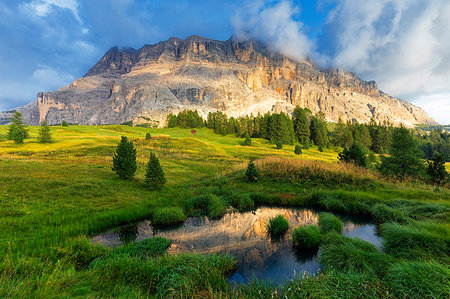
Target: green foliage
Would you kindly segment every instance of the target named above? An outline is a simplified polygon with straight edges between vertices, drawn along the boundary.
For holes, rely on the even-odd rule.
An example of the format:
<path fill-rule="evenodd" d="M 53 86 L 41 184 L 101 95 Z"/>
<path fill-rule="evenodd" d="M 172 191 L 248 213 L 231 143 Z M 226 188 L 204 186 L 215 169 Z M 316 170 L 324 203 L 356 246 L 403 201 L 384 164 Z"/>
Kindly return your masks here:
<path fill-rule="evenodd" d="M 272 143 L 276 143 L 278 149 L 278 143 L 285 144 L 293 144 L 294 138 L 294 133 L 292 121 L 288 116 L 282 112 L 278 114 L 273 114 L 268 117 L 268 134 L 267 139 L 271 140 Z"/>
<path fill-rule="evenodd" d="M 250 160 L 245 175 L 246 180 L 249 182 L 255 182 L 259 179 L 260 175 L 259 171 L 253 160 Z"/>
<path fill-rule="evenodd" d="M 167 207 L 163 208 L 160 208 L 155 210 L 152 215 L 151 220 L 152 225 L 156 226 L 157 227 L 165 227 L 170 226 L 177 225 L 184 222 L 186 219 L 186 217 L 181 208 L 177 207 Z"/>
<path fill-rule="evenodd" d="M 113 249 L 107 256 L 108 258 L 122 256 L 133 257 L 137 257 L 141 259 L 155 258 L 166 254 L 167 250 L 171 245 L 173 241 L 160 237 L 153 237 L 141 241 L 136 243 L 130 243 L 126 245 Z"/>
<path fill-rule="evenodd" d="M 41 143 L 48 143 L 52 142 L 52 138 L 51 134 L 50 129 L 47 124 L 47 122 L 45 119 L 41 124 L 38 137 L 38 142 Z"/>
<path fill-rule="evenodd" d="M 193 110 L 184 110 L 180 112 L 179 111 L 178 115 L 170 114 L 167 117 L 167 127 L 171 128 L 175 127 L 188 128 L 199 128 L 204 127 L 204 120 L 199 114 L 197 110 L 191 111 Z"/>
<path fill-rule="evenodd" d="M 407 221 L 408 219 L 407 215 L 401 210 L 397 208 L 393 208 L 386 205 L 382 203 L 377 203 L 371 208 L 371 212 L 372 216 L 377 223 L 394 222 L 403 223 Z"/>
<path fill-rule="evenodd" d="M 121 125 L 128 126 L 132 127 L 131 126 L 133 125 L 133 121 L 128 121 L 121 123 Z"/>
<path fill-rule="evenodd" d="M 284 235 L 287 231 L 289 227 L 288 221 L 284 217 L 283 215 L 278 215 L 269 219 L 269 221 L 266 227 L 269 234 L 273 237 L 278 237 Z"/>
<path fill-rule="evenodd" d="M 439 185 L 443 185 L 447 183 L 449 179 L 449 175 L 445 168 L 445 157 L 444 155 L 440 153 L 436 153 L 433 158 L 433 162 L 428 162 L 428 166 L 427 173 L 430 177 L 433 184 Z"/>
<path fill-rule="evenodd" d="M 334 269 L 345 272 L 367 273 L 381 277 L 385 274 L 393 259 L 380 251 L 372 244 L 358 238 L 354 238 L 344 237 L 335 233 L 330 233 L 324 239 L 320 254 L 319 259 L 326 269 Z"/>
<path fill-rule="evenodd" d="M 283 144 L 281 142 L 277 142 L 276 144 L 276 148 L 278 149 L 282 149 L 283 148 Z"/>
<path fill-rule="evenodd" d="M 117 147 L 113 157 L 113 165 L 112 170 L 122 179 L 131 179 L 135 174 L 137 168 L 136 159 L 136 150 L 134 146 L 132 141 L 128 141 L 127 137 L 122 136 L 119 144 Z"/>
<path fill-rule="evenodd" d="M 147 132 L 145 138 L 147 140 L 151 140 L 152 137 L 150 133 Z"/>
<path fill-rule="evenodd" d="M 319 145 L 318 147 L 318 151 L 321 152 L 325 151 L 324 150 L 322 145 Z"/>
<path fill-rule="evenodd" d="M 19 144 L 23 143 L 24 139 L 25 139 L 30 136 L 29 135 L 22 118 L 22 114 L 20 112 L 16 111 L 13 116 L 10 120 L 11 124 L 10 123 L 8 132 L 7 136 L 7 139 L 12 140 L 16 143 Z"/>
<path fill-rule="evenodd" d="M 328 133 L 325 122 L 316 117 L 312 117 L 310 123 L 311 139 L 314 143 L 316 145 L 320 148 L 322 148 L 328 145 Z"/>
<path fill-rule="evenodd" d="M 294 110 L 292 118 L 293 122 L 294 133 L 296 140 L 303 144 L 306 142 L 309 142 L 310 132 L 309 124 L 308 115 L 307 109 L 299 108 L 301 107 L 296 107 Z"/>
<path fill-rule="evenodd" d="M 354 143 L 348 148 L 344 148 L 343 152 L 341 152 L 338 156 L 339 161 L 343 162 L 352 163 L 359 166 L 366 167 L 368 166 L 368 161 L 367 152 L 363 147 L 356 143 Z"/>
<path fill-rule="evenodd" d="M 244 139 L 243 145 L 246 146 L 251 146 L 252 142 L 252 141 L 248 133 L 246 133 Z"/>
<path fill-rule="evenodd" d="M 409 130 L 403 127 L 393 129 L 392 142 L 389 152 L 390 156 L 388 157 L 381 157 L 381 161 L 380 170 L 383 174 L 396 176 L 403 180 L 407 176 L 418 176 L 423 169 L 423 164 L 421 160 L 423 153 L 419 150 L 416 138 L 411 134 Z"/>
<path fill-rule="evenodd" d="M 340 233 L 341 233 L 342 229 L 342 225 L 341 221 L 337 217 L 330 213 L 322 212 L 323 213 L 319 213 L 319 227 L 322 234 L 334 231 Z"/>
<path fill-rule="evenodd" d="M 219 197 L 210 193 L 189 199 L 186 203 L 186 210 L 190 213 L 194 215 L 202 215 L 200 216 L 206 215 L 212 218 L 212 219 L 216 219 L 220 218 L 224 215 L 226 208 L 223 200 Z"/>
<path fill-rule="evenodd" d="M 294 153 L 297 155 L 301 155 L 302 154 L 302 150 L 300 145 L 295 145 Z"/>
<path fill-rule="evenodd" d="M 398 298 L 443 298 L 448 297 L 450 288 L 450 271 L 448 267 L 435 262 L 405 261 L 393 265 L 386 273 L 386 281 L 391 286 L 394 293 Z"/>
<path fill-rule="evenodd" d="M 160 164 L 159 160 L 153 152 L 151 152 L 150 155 L 146 168 L 145 181 L 146 186 L 151 190 L 162 190 L 166 181 L 163 170 Z"/>
<path fill-rule="evenodd" d="M 236 193 L 232 193 L 227 196 L 228 199 L 230 204 L 235 208 L 240 211 L 245 211 L 253 209 L 255 204 L 248 194 Z"/>
<path fill-rule="evenodd" d="M 64 120 L 61 125 L 61 126 L 66 127 L 68 127 L 68 123 Z"/>
<path fill-rule="evenodd" d="M 292 237 L 294 246 L 301 248 L 312 249 L 312 248 L 316 248 L 319 246 L 320 238 L 320 232 L 318 227 L 314 225 L 310 225 L 306 226 L 300 226 L 292 230 Z"/>
<path fill-rule="evenodd" d="M 349 127 L 340 120 L 338 120 L 340 121 L 336 124 L 332 133 L 332 139 L 334 144 L 341 147 L 349 147 L 353 142 L 353 138 L 352 133 Z"/>

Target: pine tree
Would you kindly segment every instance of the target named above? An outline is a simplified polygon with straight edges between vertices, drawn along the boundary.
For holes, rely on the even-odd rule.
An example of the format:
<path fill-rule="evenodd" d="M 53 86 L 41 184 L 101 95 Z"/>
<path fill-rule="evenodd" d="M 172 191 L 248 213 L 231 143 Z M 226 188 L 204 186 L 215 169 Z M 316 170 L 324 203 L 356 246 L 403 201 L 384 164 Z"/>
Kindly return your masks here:
<path fill-rule="evenodd" d="M 136 159 L 136 150 L 134 146 L 132 141 L 128 141 L 127 137 L 122 136 L 119 144 L 113 157 L 113 165 L 112 170 L 122 179 L 131 179 L 135 174 L 137 168 Z"/>
<path fill-rule="evenodd" d="M 421 158 L 423 154 L 418 147 L 418 142 L 414 136 L 409 131 L 409 130 L 403 127 L 394 128 L 391 146 L 389 151 L 390 157 L 381 157 L 380 171 L 385 174 L 398 176 L 402 180 L 407 176 L 417 176 L 423 168 Z"/>
<path fill-rule="evenodd" d="M 349 148 L 344 148 L 343 152 L 339 153 L 338 158 L 341 162 L 353 163 L 358 166 L 367 167 L 368 163 L 367 151 L 361 146 L 357 143 L 353 143 Z"/>
<path fill-rule="evenodd" d="M 68 123 L 64 120 L 61 125 L 64 127 L 68 127 Z"/>
<path fill-rule="evenodd" d="M 151 140 L 151 138 L 152 138 L 150 133 L 146 133 L 146 140 Z"/>
<path fill-rule="evenodd" d="M 245 176 L 246 176 L 246 180 L 250 182 L 256 182 L 259 178 L 260 175 L 257 167 L 254 163 L 253 160 L 250 160 L 250 161 L 247 168 Z"/>
<path fill-rule="evenodd" d="M 14 117 L 10 118 L 11 124 L 10 124 L 8 132 L 7 137 L 9 140 L 13 140 L 15 143 L 19 144 L 23 143 L 24 139 L 28 137 L 29 135 L 22 118 L 22 114 L 20 112 L 16 111 L 13 116 Z"/>
<path fill-rule="evenodd" d="M 432 182 L 433 183 L 437 185 L 441 185 L 445 184 L 448 180 L 449 179 L 449 175 L 446 170 L 445 167 L 445 156 L 441 153 L 436 152 L 433 158 L 433 162 L 428 162 L 428 166 L 427 173 L 430 177 Z"/>
<path fill-rule="evenodd" d="M 295 145 L 294 153 L 297 155 L 298 155 L 302 154 L 302 150 L 300 145 Z"/>
<path fill-rule="evenodd" d="M 148 187 L 151 190 L 162 190 L 166 181 L 163 170 L 160 164 L 159 160 L 153 152 L 152 153 L 151 151 L 149 160 L 147 165 L 145 177 L 146 177 L 145 182 L 145 183 Z"/>
<path fill-rule="evenodd" d="M 50 129 L 47 124 L 47 122 L 45 119 L 41 124 L 38 137 L 38 142 L 41 143 L 48 143 L 52 142 L 52 139 Z"/>
<path fill-rule="evenodd" d="M 247 134 L 246 132 L 245 137 L 243 144 L 245 146 L 251 146 L 252 141 L 248 133 Z"/>
<path fill-rule="evenodd" d="M 276 148 L 278 149 L 282 149 L 283 147 L 283 145 L 279 140 L 276 144 Z"/>
<path fill-rule="evenodd" d="M 294 133 L 297 140 L 302 144 L 306 143 L 310 136 L 310 133 L 308 117 L 305 109 L 299 108 L 301 107 L 296 107 L 293 113 L 293 123 Z"/>

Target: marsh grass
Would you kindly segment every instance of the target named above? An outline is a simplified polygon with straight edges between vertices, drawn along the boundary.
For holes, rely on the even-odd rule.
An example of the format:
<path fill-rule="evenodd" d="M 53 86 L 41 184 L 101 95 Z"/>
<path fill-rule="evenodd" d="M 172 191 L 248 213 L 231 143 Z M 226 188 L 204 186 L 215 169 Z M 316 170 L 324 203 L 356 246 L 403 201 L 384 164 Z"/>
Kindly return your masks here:
<path fill-rule="evenodd" d="M 341 233 L 342 229 L 342 224 L 338 217 L 337 217 L 330 213 L 322 212 L 320 213 L 319 214 L 319 220 L 318 220 L 320 232 L 323 234 L 330 232 L 334 232 Z"/>
<path fill-rule="evenodd" d="M 273 237 L 278 237 L 282 236 L 287 232 L 289 228 L 289 224 L 286 218 L 282 215 L 278 215 L 269 219 L 267 224 L 266 225 L 267 232 Z"/>
<path fill-rule="evenodd" d="M 157 227 L 165 227 L 177 225 L 183 223 L 186 219 L 186 217 L 182 209 L 178 207 L 162 207 L 164 208 L 156 209 L 153 213 L 151 219 L 152 226 L 153 225 Z"/>
<path fill-rule="evenodd" d="M 318 227 L 314 225 L 310 225 L 306 226 L 303 226 L 297 227 L 292 230 L 292 237 L 294 246 L 301 248 L 311 249 L 316 248 L 319 246 L 320 240 L 320 232 Z"/>

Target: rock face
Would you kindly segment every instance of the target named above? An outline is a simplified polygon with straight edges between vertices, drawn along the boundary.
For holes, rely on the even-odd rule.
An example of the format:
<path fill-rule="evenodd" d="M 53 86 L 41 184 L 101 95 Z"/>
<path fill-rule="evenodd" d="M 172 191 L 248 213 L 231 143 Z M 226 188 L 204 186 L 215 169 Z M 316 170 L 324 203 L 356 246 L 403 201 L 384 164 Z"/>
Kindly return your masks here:
<path fill-rule="evenodd" d="M 176 113 L 184 109 L 197 109 L 205 117 L 208 112 L 218 110 L 235 117 L 250 114 L 285 111 L 290 112 L 297 106 L 309 108 L 313 113 L 322 111 L 330 121 L 344 120 L 366 122 L 373 118 L 378 121 L 388 121 L 395 124 L 403 123 L 408 126 L 421 123 L 436 123 L 423 110 L 409 103 L 389 96 L 379 91 L 374 81 L 366 82 L 358 78 L 355 74 L 338 70 L 321 70 L 310 60 L 297 61 L 270 51 L 259 43 L 252 41 L 241 42 L 234 40 L 218 41 L 192 35 L 186 39 L 172 38 L 154 45 L 146 45 L 139 50 L 111 48 L 85 76 L 53 92 L 42 92 L 38 94 L 35 114 L 39 116 L 27 121 L 38 122 L 46 119 L 49 124 L 60 123 L 64 120 L 70 123 L 87 124 L 117 124 L 128 121 L 164 125 L 167 113 Z"/>

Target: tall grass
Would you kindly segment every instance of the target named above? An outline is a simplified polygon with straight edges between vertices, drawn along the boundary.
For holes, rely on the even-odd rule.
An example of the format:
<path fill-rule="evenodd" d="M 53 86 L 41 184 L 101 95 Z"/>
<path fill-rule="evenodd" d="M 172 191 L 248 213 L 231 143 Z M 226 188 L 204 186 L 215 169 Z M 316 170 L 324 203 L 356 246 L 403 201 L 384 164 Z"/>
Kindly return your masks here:
<path fill-rule="evenodd" d="M 313 225 L 309 225 L 307 226 L 303 226 L 297 227 L 292 230 L 292 237 L 294 246 L 301 248 L 312 249 L 312 248 L 316 248 L 319 246 L 320 238 L 320 232 L 317 226 Z"/>
<path fill-rule="evenodd" d="M 319 213 L 319 222 L 318 220 L 320 231 L 324 234 L 330 232 L 336 232 L 341 233 L 342 229 L 342 225 L 341 221 L 337 217 L 330 213 L 322 212 L 323 213 Z"/>

